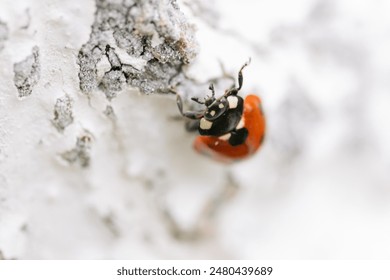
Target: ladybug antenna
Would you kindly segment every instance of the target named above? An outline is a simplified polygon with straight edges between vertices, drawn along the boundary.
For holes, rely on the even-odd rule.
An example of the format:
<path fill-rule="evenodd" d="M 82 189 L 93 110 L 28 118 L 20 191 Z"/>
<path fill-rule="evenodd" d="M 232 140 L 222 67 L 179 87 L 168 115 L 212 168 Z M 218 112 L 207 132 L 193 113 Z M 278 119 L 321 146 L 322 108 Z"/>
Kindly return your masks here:
<path fill-rule="evenodd" d="M 215 97 L 215 93 L 214 86 L 212 83 L 209 85 L 209 91 L 210 89 L 212 93 L 212 97 Z"/>

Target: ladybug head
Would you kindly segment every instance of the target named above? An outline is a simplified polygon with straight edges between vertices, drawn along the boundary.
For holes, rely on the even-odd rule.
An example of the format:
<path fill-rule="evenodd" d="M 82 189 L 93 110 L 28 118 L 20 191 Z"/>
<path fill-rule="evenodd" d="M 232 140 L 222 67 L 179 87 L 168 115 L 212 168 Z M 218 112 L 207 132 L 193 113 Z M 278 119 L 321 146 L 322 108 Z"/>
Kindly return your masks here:
<path fill-rule="evenodd" d="M 243 107 L 242 102 L 242 98 L 238 96 L 238 92 L 239 92 L 242 86 L 243 80 L 242 71 L 250 62 L 250 58 L 241 68 L 238 74 L 238 87 L 234 86 L 224 92 L 226 93 L 219 98 L 215 98 L 215 93 L 213 83 L 209 87 L 212 93 L 211 97 L 208 96 L 202 101 L 195 97 L 191 98 L 194 101 L 205 106 L 206 108 L 202 110 L 197 111 L 193 111 L 183 112 L 183 103 L 179 94 L 176 98 L 177 105 L 181 114 L 186 117 L 192 119 L 204 119 L 210 122 L 217 119 L 230 109 L 233 113 L 237 113 L 241 116 L 242 111 Z"/>
<path fill-rule="evenodd" d="M 206 110 L 204 112 L 204 118 L 210 121 L 212 121 L 216 119 L 226 112 L 229 106 L 228 107 L 228 102 L 225 95 L 217 99 L 215 96 L 214 86 L 211 84 L 208 88 L 212 91 L 212 95 L 210 97 L 208 96 L 203 100 L 205 101 L 201 101 L 200 102 L 198 98 L 190 98 L 194 101 L 200 104 L 202 104 L 206 106 Z"/>

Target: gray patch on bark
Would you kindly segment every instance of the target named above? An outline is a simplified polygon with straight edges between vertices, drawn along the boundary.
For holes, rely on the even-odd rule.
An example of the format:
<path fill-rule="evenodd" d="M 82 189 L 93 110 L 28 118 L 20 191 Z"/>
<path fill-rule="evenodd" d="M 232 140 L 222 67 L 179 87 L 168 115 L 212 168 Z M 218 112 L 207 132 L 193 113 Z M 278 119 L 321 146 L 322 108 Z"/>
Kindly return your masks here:
<path fill-rule="evenodd" d="M 89 41 L 80 48 L 78 56 L 80 88 L 84 93 L 89 95 L 92 91 L 98 88 L 104 92 L 110 101 L 126 84 L 138 88 L 144 93 L 166 93 L 182 79 L 181 72 L 183 65 L 187 64 L 195 58 L 197 51 L 197 45 L 194 38 L 194 27 L 188 23 L 184 15 L 180 10 L 175 0 L 125 0 L 120 3 L 114 0 L 96 0 L 97 9 Z M 97 74 L 98 63 L 103 56 L 107 57 L 111 67 L 100 80 Z"/>
<path fill-rule="evenodd" d="M 14 82 L 17 89 L 19 98 L 27 97 L 27 96 L 31 95 L 32 91 L 34 87 L 38 82 L 40 78 L 40 71 L 39 52 L 39 48 L 35 45 L 32 50 L 32 54 L 30 55 L 20 62 L 14 64 Z"/>
<path fill-rule="evenodd" d="M 52 123 L 56 128 L 59 132 L 63 132 L 66 127 L 72 123 L 73 123 L 73 114 L 72 110 L 73 100 L 67 95 L 64 96 L 60 98 L 58 98 L 54 107 L 54 118 L 52 121 Z"/>
<path fill-rule="evenodd" d="M 118 70 L 110 70 L 109 72 L 105 73 L 99 85 L 99 87 L 105 94 L 107 99 L 110 100 L 115 97 L 116 97 L 117 93 L 118 92 L 122 90 L 122 85 L 126 82 L 126 78 L 122 71 Z"/>
<path fill-rule="evenodd" d="M 9 33 L 8 27 L 5 23 L 0 20 L 0 50 L 1 52 L 4 47 L 4 42 L 8 39 Z"/>
<path fill-rule="evenodd" d="M 116 116 L 113 108 L 111 105 L 107 105 L 105 110 L 103 112 L 110 120 L 114 121 L 116 120 Z"/>
<path fill-rule="evenodd" d="M 83 168 L 85 168 L 89 166 L 90 162 L 90 152 L 92 139 L 92 135 L 87 132 L 81 136 L 77 138 L 76 145 L 74 148 L 61 154 L 60 156 L 66 161 L 70 164 L 74 165 L 75 164 Z"/>

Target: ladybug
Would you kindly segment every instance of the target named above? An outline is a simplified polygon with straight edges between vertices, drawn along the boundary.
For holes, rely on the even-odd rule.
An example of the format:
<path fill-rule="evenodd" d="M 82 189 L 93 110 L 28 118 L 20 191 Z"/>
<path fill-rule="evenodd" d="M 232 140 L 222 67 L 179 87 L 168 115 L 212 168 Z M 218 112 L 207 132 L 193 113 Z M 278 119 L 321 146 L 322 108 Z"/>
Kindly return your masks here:
<path fill-rule="evenodd" d="M 209 87 L 212 93 L 211 97 L 207 97 L 202 101 L 197 98 L 190 98 L 194 101 L 205 106 L 204 110 L 183 112 L 183 103 L 181 97 L 177 94 L 177 103 L 180 113 L 185 117 L 190 119 L 197 120 L 197 127 L 200 135 L 194 140 L 194 148 L 197 152 L 211 157 L 216 160 L 228 163 L 243 159 L 255 153 L 263 142 L 265 131 L 265 119 L 262 108 L 260 98 L 255 95 L 248 95 L 244 100 L 238 93 L 242 87 L 243 81 L 242 71 L 251 61 L 247 61 L 241 68 L 238 74 L 238 89 L 235 86 L 225 91 L 225 94 L 216 99 L 213 83 Z"/>

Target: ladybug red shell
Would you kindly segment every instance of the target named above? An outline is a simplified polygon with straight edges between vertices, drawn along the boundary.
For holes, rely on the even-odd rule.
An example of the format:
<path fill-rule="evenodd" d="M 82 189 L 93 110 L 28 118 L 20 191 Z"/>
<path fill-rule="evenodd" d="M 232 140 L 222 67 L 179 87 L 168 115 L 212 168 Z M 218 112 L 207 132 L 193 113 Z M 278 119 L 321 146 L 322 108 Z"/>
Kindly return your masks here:
<path fill-rule="evenodd" d="M 261 102 L 260 98 L 255 95 L 249 95 L 245 98 L 243 115 L 240 121 L 245 129 L 247 130 L 248 134 L 244 142 L 238 145 L 232 145 L 224 136 L 198 136 L 194 142 L 194 149 L 200 153 L 211 157 L 216 160 L 224 162 L 231 162 L 237 160 L 243 159 L 255 153 L 263 142 L 265 131 L 265 118 L 263 114 Z"/>
<path fill-rule="evenodd" d="M 194 143 L 195 150 L 202 154 L 210 156 L 216 160 L 224 162 L 230 162 L 248 157 L 256 152 L 260 146 L 263 140 L 265 132 L 265 120 L 262 109 L 260 98 L 255 95 L 248 95 L 244 100 L 238 94 L 243 82 L 242 70 L 248 65 L 249 62 L 242 66 L 238 74 L 239 88 L 233 87 L 225 92 L 221 97 L 215 98 L 214 86 L 211 84 L 209 88 L 212 92 L 212 97 L 207 97 L 203 102 L 196 98 L 192 98 L 192 100 L 205 106 L 204 110 L 183 112 L 183 106 L 181 98 L 177 94 L 177 105 L 182 115 L 188 118 L 197 120 L 199 134 Z"/>

